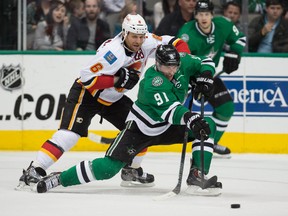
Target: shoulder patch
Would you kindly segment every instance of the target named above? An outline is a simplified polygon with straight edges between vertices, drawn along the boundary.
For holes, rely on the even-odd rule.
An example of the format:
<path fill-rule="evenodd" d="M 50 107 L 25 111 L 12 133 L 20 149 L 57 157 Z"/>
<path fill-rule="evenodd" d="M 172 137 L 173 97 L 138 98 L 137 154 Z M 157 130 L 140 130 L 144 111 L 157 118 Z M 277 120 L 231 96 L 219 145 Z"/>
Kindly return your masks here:
<path fill-rule="evenodd" d="M 109 51 L 104 55 L 104 59 L 111 65 L 117 60 L 117 57 L 110 51 Z"/>
<path fill-rule="evenodd" d="M 158 86 L 162 85 L 163 84 L 163 80 L 162 77 L 158 76 L 157 76 L 155 77 L 154 77 L 152 81 L 152 85 L 157 87 Z"/>
<path fill-rule="evenodd" d="M 181 37 L 182 40 L 186 42 L 190 41 L 189 40 L 189 35 L 187 34 L 182 34 Z"/>
<path fill-rule="evenodd" d="M 162 37 L 154 34 L 152 32 L 152 37 L 156 39 L 157 40 L 162 41 Z"/>

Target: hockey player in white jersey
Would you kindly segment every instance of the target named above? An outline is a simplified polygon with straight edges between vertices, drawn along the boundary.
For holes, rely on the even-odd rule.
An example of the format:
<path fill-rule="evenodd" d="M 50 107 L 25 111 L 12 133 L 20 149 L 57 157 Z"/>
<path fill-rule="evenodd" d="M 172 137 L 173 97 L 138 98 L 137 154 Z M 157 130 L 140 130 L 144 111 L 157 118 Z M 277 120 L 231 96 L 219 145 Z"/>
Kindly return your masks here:
<path fill-rule="evenodd" d="M 29 167 L 23 171 L 23 175 L 20 177 L 19 184 L 16 189 L 20 190 L 27 186 L 37 183 L 42 177 L 46 176 L 46 170 L 57 161 L 62 156 L 64 152 L 69 151 L 78 141 L 82 137 L 87 137 L 88 133 L 88 128 L 94 115 L 99 115 L 120 130 L 125 129 L 125 121 L 128 114 L 133 103 L 124 93 L 136 85 L 149 57 L 153 56 L 158 45 L 163 44 L 173 44 L 179 52 L 185 52 L 190 53 L 189 49 L 186 43 L 180 39 L 169 36 L 157 36 L 148 32 L 145 20 L 139 15 L 133 15 L 129 14 L 125 18 L 122 24 L 122 32 L 113 38 L 106 41 L 100 46 L 95 55 L 80 72 L 80 78 L 76 79 L 71 88 L 62 115 L 60 127 L 51 138 L 44 142 L 41 148 L 36 155 L 36 160 L 31 162 Z M 145 173 L 141 167 L 141 162 L 147 149 L 145 149 L 136 156 L 131 164 L 124 167 L 121 172 L 122 186 L 133 186 L 137 184 L 148 186 L 154 186 L 154 175 Z"/>

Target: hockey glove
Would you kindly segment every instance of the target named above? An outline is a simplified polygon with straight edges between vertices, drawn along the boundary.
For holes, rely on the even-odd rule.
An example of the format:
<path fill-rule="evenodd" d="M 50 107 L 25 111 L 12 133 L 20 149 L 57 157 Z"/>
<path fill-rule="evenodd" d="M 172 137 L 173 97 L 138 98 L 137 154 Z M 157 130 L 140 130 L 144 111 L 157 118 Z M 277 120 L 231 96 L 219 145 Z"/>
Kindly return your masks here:
<path fill-rule="evenodd" d="M 195 101 L 196 100 L 200 100 L 202 94 L 204 95 L 205 99 L 206 100 L 212 96 L 213 95 L 214 87 L 213 85 L 214 81 L 210 71 L 207 71 L 203 73 L 198 77 L 196 79 L 196 85 L 193 91 Z"/>
<path fill-rule="evenodd" d="M 195 138 L 199 140 L 201 140 L 201 135 L 202 135 L 204 140 L 207 140 L 209 137 L 209 133 L 210 135 L 211 131 L 208 124 L 200 115 L 200 114 L 192 112 L 188 112 L 184 114 L 184 120 L 187 126 L 193 133 Z"/>
<path fill-rule="evenodd" d="M 114 87 L 119 88 L 131 89 L 136 85 L 139 80 L 139 75 L 138 75 L 140 72 L 136 70 L 133 69 L 129 70 L 125 68 L 120 68 L 115 75 L 120 77 L 119 78 L 118 80 L 114 85 Z"/>
<path fill-rule="evenodd" d="M 224 54 L 223 67 L 223 71 L 224 71 L 228 74 L 229 74 L 237 70 L 238 68 L 238 66 L 240 62 L 240 56 L 236 53 L 229 52 L 231 53 L 226 53 Z"/>

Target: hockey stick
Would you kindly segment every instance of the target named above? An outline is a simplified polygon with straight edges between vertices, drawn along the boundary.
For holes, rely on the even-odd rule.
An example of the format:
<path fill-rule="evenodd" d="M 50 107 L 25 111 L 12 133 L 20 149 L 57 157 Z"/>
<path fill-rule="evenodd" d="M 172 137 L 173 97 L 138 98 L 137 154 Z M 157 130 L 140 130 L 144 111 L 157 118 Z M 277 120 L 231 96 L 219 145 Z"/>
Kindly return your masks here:
<path fill-rule="evenodd" d="M 226 72 L 222 70 L 222 71 L 219 72 L 214 74 L 214 78 L 219 76 L 224 73 L 226 73 Z"/>
<path fill-rule="evenodd" d="M 100 135 L 90 132 L 88 134 L 88 139 L 89 139 L 94 142 L 104 144 L 111 144 L 112 142 L 115 138 L 110 138 L 104 137 Z"/>
<path fill-rule="evenodd" d="M 179 194 L 181 190 L 182 181 L 183 175 L 184 165 L 185 163 L 186 149 L 188 141 L 188 134 L 189 130 L 187 126 L 185 129 L 184 136 L 183 144 L 182 148 L 180 164 L 178 177 L 178 181 L 176 187 L 171 191 L 167 193 L 157 197 L 153 198 L 153 200 L 158 201 L 164 200 L 175 196 Z M 190 112 L 192 110 L 193 98 L 193 96 L 191 100 L 189 103 L 189 108 Z"/>
<path fill-rule="evenodd" d="M 201 140 L 200 144 L 201 148 L 201 156 L 200 154 L 201 162 L 201 178 L 202 188 L 204 188 L 204 139 L 205 131 L 202 129 L 200 130 Z M 201 98 L 201 111 L 200 113 L 202 118 L 204 118 L 204 105 L 205 99 L 204 101 L 204 96 L 202 93 Z"/>

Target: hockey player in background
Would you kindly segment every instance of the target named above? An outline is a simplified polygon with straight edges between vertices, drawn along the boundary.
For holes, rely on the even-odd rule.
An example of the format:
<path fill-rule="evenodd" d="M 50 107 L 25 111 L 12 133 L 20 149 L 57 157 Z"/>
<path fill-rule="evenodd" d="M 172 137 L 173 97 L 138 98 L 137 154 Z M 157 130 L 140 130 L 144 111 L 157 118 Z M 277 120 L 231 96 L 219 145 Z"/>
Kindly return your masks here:
<path fill-rule="evenodd" d="M 155 55 L 155 51 L 158 45 L 163 44 L 173 44 L 180 51 L 189 53 L 189 49 L 186 43 L 179 39 L 169 36 L 164 36 L 160 37 L 148 32 L 145 20 L 139 15 L 132 15 L 128 14 L 125 18 L 122 24 L 122 32 L 113 38 L 106 41 L 100 46 L 95 55 L 80 72 L 80 78 L 76 79 L 71 88 L 65 104 L 59 130 L 50 139 L 46 140 L 37 154 L 36 160 L 31 162 L 30 166 L 25 170 L 20 178 L 19 183 L 16 189 L 20 190 L 32 183 L 34 184 L 46 175 L 46 170 L 57 161 L 62 156 L 64 152 L 68 151 L 76 144 L 80 137 L 87 137 L 88 130 L 91 120 L 95 115 L 99 115 L 120 130 L 125 129 L 125 121 L 133 103 L 133 101 L 124 94 L 136 85 L 147 61 L 148 57 Z M 144 173 L 141 167 L 141 162 L 147 149 L 142 149 L 141 154 L 135 157 L 131 164 L 127 164 L 122 170 L 121 176 L 122 180 L 121 186 L 129 186 L 134 183 L 141 184 L 147 186 L 153 186 L 154 182 L 154 177 L 152 174 Z"/>
<path fill-rule="evenodd" d="M 39 193 L 43 193 L 59 185 L 61 185 L 65 187 L 89 182 L 95 180 L 102 180 L 109 179 L 116 175 L 122 167 L 130 163 L 137 154 L 147 147 L 157 145 L 167 145 L 177 143 L 182 143 L 184 139 L 185 127 L 189 128 L 189 134 L 188 141 L 193 141 L 191 165 L 187 181 L 188 188 L 187 193 L 201 193 L 205 189 L 205 194 L 218 195 L 222 187 L 221 183 L 217 181 L 217 175 L 210 179 L 204 178 L 204 184 L 201 180 L 201 152 L 200 148 L 201 136 L 203 136 L 204 154 L 204 175 L 208 174 L 212 157 L 214 137 L 216 126 L 213 120 L 207 117 L 204 118 L 197 113 L 191 111 L 182 105 L 186 98 L 190 79 L 194 79 L 197 83 L 194 92 L 197 96 L 203 95 L 208 98 L 212 95 L 213 89 L 213 76 L 215 72 L 214 64 L 211 58 L 194 56 L 185 53 L 181 53 L 181 62 L 180 56 L 176 49 L 171 45 L 161 45 L 157 48 L 155 65 L 152 66 L 145 72 L 144 77 L 140 82 L 137 99 L 133 105 L 126 120 L 126 128 L 119 133 L 108 149 L 104 158 L 98 158 L 91 161 L 83 161 L 67 170 L 61 173 L 57 172 L 51 174 L 40 181 L 34 186 L 34 190 Z"/>
<path fill-rule="evenodd" d="M 195 10 L 195 20 L 188 22 L 179 30 L 178 35 L 183 40 L 188 43 L 191 53 L 195 55 L 205 55 L 211 57 L 215 63 L 216 67 L 218 66 L 222 50 L 225 43 L 230 46 L 229 51 L 224 54 L 223 69 L 222 71 L 229 74 L 237 70 L 243 50 L 246 44 L 246 38 L 243 33 L 239 32 L 239 31 L 234 24 L 223 17 L 213 17 L 213 13 L 214 7 L 213 3 L 208 0 L 199 0 L 196 5 Z M 214 92 L 212 97 L 208 101 L 213 108 L 212 118 L 216 122 L 217 130 L 215 135 L 214 152 L 224 157 L 230 157 L 230 148 L 223 146 L 218 143 L 225 131 L 234 112 L 234 104 L 231 96 L 225 85 L 219 76 L 214 77 Z"/>

